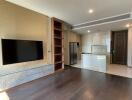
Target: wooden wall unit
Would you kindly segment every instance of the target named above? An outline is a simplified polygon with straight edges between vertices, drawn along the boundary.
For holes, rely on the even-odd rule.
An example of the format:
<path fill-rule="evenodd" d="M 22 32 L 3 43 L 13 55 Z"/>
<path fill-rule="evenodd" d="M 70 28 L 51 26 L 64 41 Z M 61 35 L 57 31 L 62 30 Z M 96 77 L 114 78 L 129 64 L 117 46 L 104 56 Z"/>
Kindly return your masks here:
<path fill-rule="evenodd" d="M 64 32 L 64 42 L 65 40 L 64 47 L 64 56 L 65 54 L 64 59 L 64 64 L 66 65 L 70 65 L 70 58 L 69 45 L 70 42 L 78 42 L 80 46 L 79 47 L 78 49 L 77 47 L 77 56 L 78 60 L 81 60 L 81 35 L 77 34 L 77 32 L 73 32 L 70 28 L 68 30 L 67 28 Z"/>
<path fill-rule="evenodd" d="M 64 49 L 63 51 L 64 47 L 63 42 L 64 41 L 63 28 L 63 21 L 60 20 L 55 18 L 52 18 L 52 30 L 53 36 L 52 34 L 53 42 L 53 61 L 55 69 L 55 71 L 59 70 L 64 68 Z"/>
<path fill-rule="evenodd" d="M 7 39 L 11 39 L 30 40 L 43 41 L 44 47 L 44 59 L 42 60 L 32 61 L 20 63 L 5 65 L 3 65 L 2 60 L 3 60 L 2 56 L 1 39 L 0 42 L 0 91 L 22 84 L 36 79 L 50 74 L 54 73 L 54 68 L 51 61 L 51 37 L 51 33 L 49 29 L 51 25 L 50 22 L 49 24 L 51 18 L 50 18 L 47 16 L 28 9 L 24 8 L 8 2 L 5 0 L 0 0 L 0 39 L 4 38 Z M 27 76 L 28 74 L 28 78 Z"/>

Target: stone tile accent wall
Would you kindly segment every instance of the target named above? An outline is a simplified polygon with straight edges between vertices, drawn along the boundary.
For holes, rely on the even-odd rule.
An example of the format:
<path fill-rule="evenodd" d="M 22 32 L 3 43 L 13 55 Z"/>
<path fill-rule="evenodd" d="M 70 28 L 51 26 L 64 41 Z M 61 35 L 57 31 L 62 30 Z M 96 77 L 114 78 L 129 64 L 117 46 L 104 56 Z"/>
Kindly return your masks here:
<path fill-rule="evenodd" d="M 43 66 L 39 66 L 34 68 L 28 68 L 24 70 L 20 71 L 22 70 L 20 70 L 16 72 L 16 71 L 13 73 L 8 74 L 3 70 L 4 73 L 2 74 L 0 74 L 0 91 L 11 88 L 24 83 L 34 80 L 47 75 L 54 73 L 54 69 L 53 65 L 41 65 Z"/>

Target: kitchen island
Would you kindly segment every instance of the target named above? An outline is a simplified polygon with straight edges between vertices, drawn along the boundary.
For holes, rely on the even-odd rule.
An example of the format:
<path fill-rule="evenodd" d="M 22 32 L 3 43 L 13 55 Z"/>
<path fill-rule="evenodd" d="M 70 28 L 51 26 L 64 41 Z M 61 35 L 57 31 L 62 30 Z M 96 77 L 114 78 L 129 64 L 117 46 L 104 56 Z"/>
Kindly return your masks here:
<path fill-rule="evenodd" d="M 107 55 L 105 54 L 98 54 L 86 53 L 82 53 L 81 58 L 82 56 L 81 67 L 83 68 L 96 71 L 102 72 L 106 72 L 107 66 Z"/>

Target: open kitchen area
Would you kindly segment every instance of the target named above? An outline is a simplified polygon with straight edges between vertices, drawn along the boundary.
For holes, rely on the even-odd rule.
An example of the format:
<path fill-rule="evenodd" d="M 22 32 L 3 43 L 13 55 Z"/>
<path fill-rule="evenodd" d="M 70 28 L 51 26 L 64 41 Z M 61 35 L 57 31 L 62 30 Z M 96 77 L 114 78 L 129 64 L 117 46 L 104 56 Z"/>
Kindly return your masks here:
<path fill-rule="evenodd" d="M 82 35 L 82 45 L 81 60 L 79 60 L 77 64 L 73 65 L 73 66 L 86 69 L 102 72 L 106 72 L 107 71 L 107 67 L 110 63 L 110 32 L 100 32 L 96 33 L 91 33 Z"/>
<path fill-rule="evenodd" d="M 94 71 L 102 72 L 116 75 L 132 78 L 132 68 L 128 67 L 127 65 L 113 64 L 112 65 L 111 44 L 111 32 L 109 31 L 105 31 L 107 32 L 103 32 L 91 33 L 82 35 L 82 45 L 81 60 L 78 60 L 78 63 L 71 66 L 73 66 L 74 67 L 86 69 Z"/>

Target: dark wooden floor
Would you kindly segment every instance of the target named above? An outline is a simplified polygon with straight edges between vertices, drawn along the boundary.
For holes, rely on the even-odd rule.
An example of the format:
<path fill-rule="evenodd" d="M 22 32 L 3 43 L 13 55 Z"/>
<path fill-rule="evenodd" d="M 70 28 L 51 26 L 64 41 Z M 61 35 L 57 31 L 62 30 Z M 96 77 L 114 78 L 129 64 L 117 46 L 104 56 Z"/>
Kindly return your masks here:
<path fill-rule="evenodd" d="M 42 78 L 19 86 L 6 91 L 10 99 L 11 100 L 132 100 L 132 79 L 106 74 L 92 71 L 75 68 L 69 68 L 71 69 L 66 69 L 65 71 L 57 73 L 57 74 Z"/>

